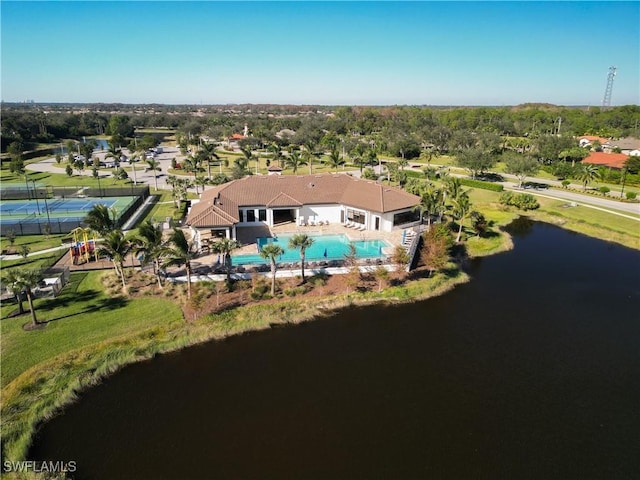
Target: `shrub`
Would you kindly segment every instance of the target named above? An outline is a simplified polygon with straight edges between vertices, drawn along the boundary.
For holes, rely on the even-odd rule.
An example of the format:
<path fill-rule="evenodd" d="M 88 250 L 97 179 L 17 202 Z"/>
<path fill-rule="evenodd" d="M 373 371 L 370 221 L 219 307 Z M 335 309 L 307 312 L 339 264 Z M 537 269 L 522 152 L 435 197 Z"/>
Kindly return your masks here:
<path fill-rule="evenodd" d="M 503 205 L 514 206 L 520 209 L 525 210 L 531 210 L 539 208 L 539 204 L 533 195 L 527 194 L 515 194 L 512 192 L 504 192 L 500 197 L 500 203 Z"/>
<path fill-rule="evenodd" d="M 563 180 L 561 183 L 563 187 L 563 188 L 567 188 L 570 184 L 571 182 L 568 180 Z"/>
<path fill-rule="evenodd" d="M 465 186 L 476 188 L 484 189 L 497 192 L 501 192 L 505 189 L 502 184 L 488 182 L 477 180 L 461 178 L 460 183 Z"/>
<path fill-rule="evenodd" d="M 320 272 L 315 275 L 307 279 L 308 283 L 309 283 L 315 286 L 322 286 L 326 285 L 328 277 L 328 274 L 321 272 Z"/>
<path fill-rule="evenodd" d="M 610 188 L 606 186 L 603 186 L 599 188 L 599 191 L 605 196 L 610 192 Z"/>
<path fill-rule="evenodd" d="M 626 197 L 628 200 L 632 200 L 636 199 L 637 195 L 637 193 L 635 192 L 628 192 L 626 193 Z"/>

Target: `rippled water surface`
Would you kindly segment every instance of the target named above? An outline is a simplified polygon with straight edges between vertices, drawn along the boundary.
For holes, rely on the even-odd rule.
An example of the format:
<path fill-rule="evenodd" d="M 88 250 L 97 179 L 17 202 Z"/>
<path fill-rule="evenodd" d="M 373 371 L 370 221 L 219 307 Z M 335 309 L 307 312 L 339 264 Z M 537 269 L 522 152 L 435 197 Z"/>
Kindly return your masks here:
<path fill-rule="evenodd" d="M 82 395 L 81 400 L 42 428 L 31 451 L 31 459 L 76 460 L 79 478 L 176 478 L 327 478 L 590 479 L 640 478 L 640 253 L 546 225 L 521 223 L 514 228 L 515 250 L 472 263 L 472 281 L 441 297 L 407 306 L 348 309 L 329 319 L 237 337 L 192 348 L 129 367 Z"/>

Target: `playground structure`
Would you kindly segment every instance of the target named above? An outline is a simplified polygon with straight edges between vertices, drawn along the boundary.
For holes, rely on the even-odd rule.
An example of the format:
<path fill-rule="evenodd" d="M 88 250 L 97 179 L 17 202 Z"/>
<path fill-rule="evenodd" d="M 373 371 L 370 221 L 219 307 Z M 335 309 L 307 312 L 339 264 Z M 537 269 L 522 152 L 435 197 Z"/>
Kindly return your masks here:
<path fill-rule="evenodd" d="M 70 254 L 74 265 L 77 265 L 91 261 L 91 256 L 94 256 L 94 261 L 98 261 L 98 255 L 96 246 L 97 242 L 95 232 L 87 228 L 77 227 L 71 231 L 74 240 L 72 245 L 70 248 Z M 90 239 L 90 234 L 93 237 Z"/>

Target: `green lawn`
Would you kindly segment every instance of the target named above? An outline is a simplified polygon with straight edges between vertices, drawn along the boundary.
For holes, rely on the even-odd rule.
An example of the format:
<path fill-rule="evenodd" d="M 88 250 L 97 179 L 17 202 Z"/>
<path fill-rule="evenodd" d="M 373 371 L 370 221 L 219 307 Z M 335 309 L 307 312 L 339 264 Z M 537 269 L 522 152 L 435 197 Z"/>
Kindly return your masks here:
<path fill-rule="evenodd" d="M 2 320 L 0 324 L 2 355 L 2 367 L 1 378 L 3 387 L 22 372 L 41 362 L 54 358 L 56 355 L 103 341 L 142 331 L 149 328 L 166 325 L 177 325 L 183 321 L 180 309 L 173 301 L 157 298 L 132 299 L 118 296 L 114 297 L 106 294 L 100 278 L 105 272 L 79 272 L 71 274 L 71 281 L 56 299 L 40 299 L 36 301 L 36 311 L 39 321 L 48 323 L 45 329 L 34 331 L 24 331 L 22 326 L 31 320 L 29 315 L 11 318 L 5 318 L 18 307 L 11 303 L 2 305 Z M 29 309 L 25 301 L 25 309 Z"/>
<path fill-rule="evenodd" d="M 70 238 L 69 234 L 53 234 L 48 237 L 41 235 L 34 235 L 16 236 L 13 248 L 17 249 L 20 245 L 29 245 L 31 253 L 55 247 L 61 246 L 64 242 Z M 10 247 L 10 241 L 3 235 L 0 239 L 0 250 L 4 250 Z"/>
<path fill-rule="evenodd" d="M 469 193 L 474 209 L 480 210 L 488 220 L 492 220 L 497 224 L 505 224 L 518 215 L 526 215 L 534 219 L 560 225 L 568 229 L 594 237 L 623 244 L 632 248 L 640 249 L 640 222 L 584 206 L 572 207 L 567 207 L 567 201 L 536 197 L 540 205 L 540 209 L 526 212 L 511 208 L 507 209 L 498 204 L 500 193 L 479 189 L 470 189 Z"/>

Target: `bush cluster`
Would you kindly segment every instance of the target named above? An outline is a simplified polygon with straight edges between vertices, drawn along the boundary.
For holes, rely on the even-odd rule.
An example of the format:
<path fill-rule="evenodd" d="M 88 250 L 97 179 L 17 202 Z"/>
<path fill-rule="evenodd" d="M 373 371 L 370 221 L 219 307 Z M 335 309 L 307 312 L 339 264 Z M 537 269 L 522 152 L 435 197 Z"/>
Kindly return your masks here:
<path fill-rule="evenodd" d="M 513 206 L 523 210 L 533 210 L 539 208 L 539 204 L 533 195 L 527 194 L 519 194 L 508 191 L 503 193 L 500 197 L 500 202 L 502 205 Z"/>

